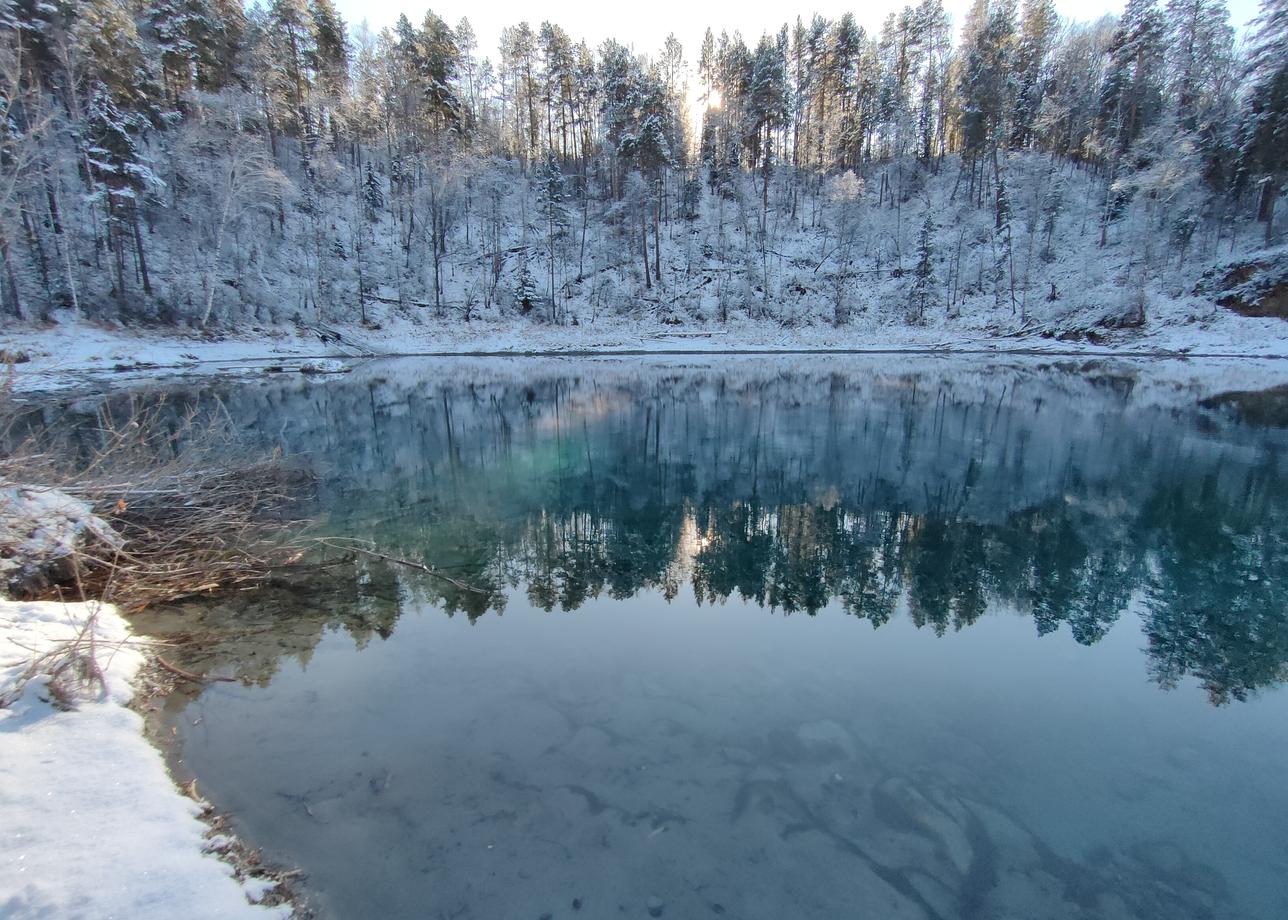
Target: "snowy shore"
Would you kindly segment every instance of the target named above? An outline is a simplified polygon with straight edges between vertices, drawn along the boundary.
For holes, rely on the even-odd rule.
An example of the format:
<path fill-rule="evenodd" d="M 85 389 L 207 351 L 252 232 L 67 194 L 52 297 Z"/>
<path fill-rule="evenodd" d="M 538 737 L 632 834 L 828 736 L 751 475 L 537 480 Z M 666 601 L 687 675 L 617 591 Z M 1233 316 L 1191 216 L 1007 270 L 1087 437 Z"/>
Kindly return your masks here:
<path fill-rule="evenodd" d="M 0 837 L 0 916 L 14 920 L 52 918 L 98 920 L 171 920 L 179 917 L 260 920 L 291 915 L 289 907 L 265 907 L 251 903 L 264 897 L 271 884 L 259 879 L 238 880 L 232 867 L 213 854 L 221 841 L 209 838 L 197 804 L 180 793 L 168 775 L 161 753 L 143 737 L 143 717 L 128 707 L 145 654 L 114 607 L 99 604 L 27 603 L 0 601 L 0 699 L 8 704 L 0 708 L 0 812 L 4 817 L 4 832 Z M 27 676 L 32 659 L 90 639 L 104 680 L 87 698 L 77 698 L 73 711 L 58 707 L 47 675 Z"/>
<path fill-rule="evenodd" d="M 953 353 L 1074 355 L 1093 357 L 1225 357 L 1288 358 L 1288 323 L 1276 318 L 1248 318 L 1217 310 L 1204 322 L 1194 322 L 1192 313 L 1170 317 L 1160 308 L 1158 319 L 1142 332 L 1118 333 L 1100 343 L 1063 341 L 1034 334 L 1013 335 L 991 329 L 869 324 L 784 326 L 780 323 L 743 320 L 736 323 L 677 327 L 658 322 L 615 320 L 577 326 L 554 326 L 526 321 L 500 322 L 414 321 L 390 309 L 379 326 L 259 327 L 210 335 L 170 328 L 113 326 L 76 320 L 41 326 L 10 326 L 0 336 L 0 351 L 16 359 L 14 387 L 21 391 L 61 389 L 104 379 L 123 381 L 140 377 L 260 372 L 278 364 L 295 370 L 308 359 L 385 357 L 405 355 L 563 355 L 927 351 Z"/>

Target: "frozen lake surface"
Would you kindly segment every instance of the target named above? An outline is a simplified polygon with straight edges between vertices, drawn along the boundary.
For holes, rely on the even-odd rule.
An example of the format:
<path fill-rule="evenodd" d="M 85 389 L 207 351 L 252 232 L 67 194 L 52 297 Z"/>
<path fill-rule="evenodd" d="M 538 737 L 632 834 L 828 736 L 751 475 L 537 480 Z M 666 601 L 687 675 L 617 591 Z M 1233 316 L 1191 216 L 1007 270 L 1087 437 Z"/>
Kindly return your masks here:
<path fill-rule="evenodd" d="M 184 665 L 245 679 L 168 700 L 185 767 L 242 834 L 277 861 L 299 866 L 319 914 L 336 918 L 728 917 L 733 918 L 1276 918 L 1288 916 L 1288 696 L 1288 432 L 1282 395 L 1244 394 L 1123 362 L 1087 366 L 884 357 L 725 362 L 385 362 L 325 383 L 283 378 L 176 390 L 173 404 L 221 402 L 253 441 L 311 456 L 320 468 L 325 533 L 371 540 L 381 552 L 438 566 L 453 582 L 366 557 L 344 563 L 311 585 L 284 585 L 244 601 L 189 606 L 184 628 L 216 638 Z M 175 624 L 158 612 L 138 624 L 163 634 Z"/>

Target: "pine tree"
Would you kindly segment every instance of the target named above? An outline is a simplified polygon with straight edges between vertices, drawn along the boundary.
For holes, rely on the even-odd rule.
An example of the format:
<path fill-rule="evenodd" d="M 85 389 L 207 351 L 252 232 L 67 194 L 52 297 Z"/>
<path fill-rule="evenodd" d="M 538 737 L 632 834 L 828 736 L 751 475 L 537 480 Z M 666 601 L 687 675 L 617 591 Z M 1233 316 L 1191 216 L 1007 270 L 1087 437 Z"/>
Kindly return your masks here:
<path fill-rule="evenodd" d="M 983 158 L 991 158 L 997 172 L 996 157 L 1013 101 L 1012 73 L 1015 43 L 1014 4 L 1005 0 L 987 11 L 987 17 L 964 49 L 965 61 L 961 79 L 963 155 L 971 165 L 973 180 L 975 164 Z"/>
<path fill-rule="evenodd" d="M 162 116 L 157 106 L 165 96 L 151 69 L 149 50 L 137 27 L 133 13 L 123 0 L 85 0 L 75 7 L 75 16 L 70 31 L 73 59 L 82 62 L 84 80 L 91 85 L 100 84 L 108 90 L 115 102 L 131 111 L 144 113 L 153 121 L 159 123 Z"/>
<path fill-rule="evenodd" d="M 516 279 L 515 298 L 517 303 L 525 313 L 530 310 L 537 298 L 538 287 L 530 270 L 526 254 L 520 257 Z"/>
<path fill-rule="evenodd" d="M 935 225 L 932 211 L 927 207 L 918 236 L 917 261 L 913 274 L 914 278 L 910 293 L 908 322 L 919 325 L 924 322 L 926 312 L 935 300 L 937 283 L 935 275 L 933 242 L 935 230 Z"/>
<path fill-rule="evenodd" d="M 249 25 L 242 0 L 209 0 L 210 27 L 197 42 L 197 87 L 207 92 L 217 92 L 230 87 L 246 88 L 251 83 L 246 72 L 247 40 Z"/>
<path fill-rule="evenodd" d="M 1000 305 L 1004 301 L 1003 292 L 1009 287 L 1009 297 L 1013 313 L 1015 308 L 1012 217 L 1014 212 L 1009 190 L 1004 177 L 999 176 L 995 199 L 994 265 L 993 270 L 994 289 L 996 302 Z M 1009 278 L 1009 285 L 1004 284 Z"/>
<path fill-rule="evenodd" d="M 941 129 L 944 89 L 948 79 L 948 62 L 951 46 L 951 23 L 941 0 L 923 0 L 916 9 L 916 25 L 919 49 L 924 60 L 921 97 L 918 108 L 917 125 L 920 141 L 919 154 L 923 160 L 930 160 L 938 140 L 942 143 Z"/>
<path fill-rule="evenodd" d="M 1042 229 L 1044 240 L 1040 255 L 1043 261 L 1052 262 L 1055 258 L 1053 241 L 1058 220 L 1064 209 L 1064 197 L 1065 189 L 1063 180 L 1052 170 L 1048 176 L 1048 185 L 1041 204 Z"/>
<path fill-rule="evenodd" d="M 269 84 L 285 100 L 290 114 L 289 123 L 297 137 L 302 137 L 310 126 L 310 118 L 306 110 L 312 86 L 312 66 L 317 59 L 312 16 L 305 0 L 272 0 L 268 13 L 268 49 L 275 69 Z"/>
<path fill-rule="evenodd" d="M 365 167 L 365 175 L 362 192 L 365 209 L 365 216 L 368 221 L 375 221 L 384 207 L 384 196 L 380 180 L 376 174 L 370 160 Z"/>
<path fill-rule="evenodd" d="M 152 293 L 138 217 L 138 201 L 142 195 L 161 185 L 139 149 L 134 133 L 138 128 L 138 119 L 119 110 L 108 87 L 100 82 L 93 90 L 85 118 L 83 160 L 87 180 L 105 211 L 110 247 L 114 255 L 117 299 L 124 305 L 126 293 L 125 256 L 127 236 L 134 245 L 138 274 L 144 293 Z"/>
<path fill-rule="evenodd" d="M 1264 0 L 1252 43 L 1248 74 L 1249 89 L 1241 133 L 1240 156 L 1242 169 L 1250 179 L 1258 184 L 1258 219 L 1265 223 L 1265 240 L 1268 245 L 1273 239 L 1275 205 L 1288 181 L 1288 0 Z"/>
<path fill-rule="evenodd" d="M 451 29 L 445 21 L 431 11 L 426 11 L 420 32 L 419 88 L 421 93 L 424 117 L 430 132 L 436 132 L 461 127 L 461 105 L 454 89 L 460 62 L 460 53 Z"/>
<path fill-rule="evenodd" d="M 189 0 L 155 0 L 147 11 L 146 20 L 159 52 L 163 82 L 167 97 L 172 105 L 179 106 L 181 95 L 185 93 L 192 83 L 197 46 L 190 35 L 197 24 L 192 21 Z"/>
<path fill-rule="evenodd" d="M 462 105 L 462 115 L 468 128 L 472 130 L 479 120 L 481 104 L 479 93 L 479 62 L 474 58 L 478 48 L 477 36 L 468 18 L 462 17 L 454 30 L 454 39 L 459 55 L 460 64 L 455 79 L 455 92 Z"/>
<path fill-rule="evenodd" d="M 318 89 L 333 100 L 340 100 L 347 94 L 348 74 L 351 52 L 345 24 L 331 0 L 310 0 L 309 8 L 313 29 L 313 41 L 309 51 L 311 58 L 309 62 L 311 69 L 316 73 Z"/>
<path fill-rule="evenodd" d="M 567 223 L 567 213 L 565 205 L 564 176 L 558 157 L 553 150 L 549 150 L 543 163 L 536 173 L 539 206 L 547 231 L 547 253 L 549 265 L 549 298 L 551 322 L 557 322 L 557 302 L 555 282 L 556 250 L 557 239 L 564 233 Z"/>
<path fill-rule="evenodd" d="M 1165 23 L 1155 0 L 1129 0 L 1111 45 L 1101 95 L 1101 130 L 1110 140 L 1114 155 L 1121 155 L 1162 112 L 1165 35 Z"/>
<path fill-rule="evenodd" d="M 1046 88 L 1046 69 L 1047 59 L 1059 22 L 1053 0 L 1025 0 L 1021 21 L 1015 60 L 1017 87 L 1015 108 L 1011 130 L 1011 146 L 1016 149 L 1027 147 L 1032 140 L 1034 122 L 1041 108 Z"/>
<path fill-rule="evenodd" d="M 753 60 L 744 131 L 744 144 L 751 152 L 751 165 L 760 167 L 762 183 L 761 193 L 762 201 L 760 231 L 762 264 L 766 254 L 768 217 L 768 191 L 773 162 L 773 133 L 785 122 L 789 109 L 786 64 L 786 40 L 775 41 L 768 36 L 762 36 Z M 768 297 L 768 285 L 764 290 Z"/>
<path fill-rule="evenodd" d="M 682 216 L 686 220 L 695 220 L 698 216 L 702 198 L 702 183 L 696 176 L 686 179 L 682 188 L 681 199 Z"/>
<path fill-rule="evenodd" d="M 1194 131 L 1198 129 L 1229 82 L 1226 78 L 1231 71 L 1234 37 L 1225 0 L 1167 0 L 1168 75 L 1171 94 L 1175 101 L 1178 119 L 1185 130 Z"/>

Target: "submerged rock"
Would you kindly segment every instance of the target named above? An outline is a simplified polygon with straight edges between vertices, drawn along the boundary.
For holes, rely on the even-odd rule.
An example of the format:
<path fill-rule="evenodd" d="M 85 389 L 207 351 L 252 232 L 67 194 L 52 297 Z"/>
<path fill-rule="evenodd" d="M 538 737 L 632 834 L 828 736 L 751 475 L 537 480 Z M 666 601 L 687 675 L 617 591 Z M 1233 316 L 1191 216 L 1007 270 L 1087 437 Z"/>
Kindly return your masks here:
<path fill-rule="evenodd" d="M 971 866 L 973 858 L 972 848 L 960 816 L 953 815 L 944 807 L 933 802 L 903 778 L 891 777 L 874 787 L 871 794 L 875 813 L 886 825 L 897 831 L 919 835 L 938 844 L 958 872 L 965 876 Z"/>
<path fill-rule="evenodd" d="M 656 896 L 649 896 L 646 902 L 647 913 L 652 917 L 661 917 L 664 911 L 665 905 L 663 900 Z"/>

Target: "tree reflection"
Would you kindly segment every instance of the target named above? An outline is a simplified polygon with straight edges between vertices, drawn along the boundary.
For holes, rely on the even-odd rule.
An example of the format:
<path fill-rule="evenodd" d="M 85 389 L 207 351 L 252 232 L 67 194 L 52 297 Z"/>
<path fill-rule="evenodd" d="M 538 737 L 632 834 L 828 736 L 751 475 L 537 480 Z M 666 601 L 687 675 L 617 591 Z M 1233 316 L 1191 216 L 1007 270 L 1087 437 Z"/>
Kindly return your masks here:
<path fill-rule="evenodd" d="M 432 561 L 487 592 L 479 595 L 439 584 L 429 593 L 445 610 L 475 617 L 504 607 L 507 586 L 522 586 L 530 603 L 542 609 L 571 611 L 601 594 L 622 599 L 652 589 L 671 600 L 686 584 L 700 604 L 735 598 L 787 614 L 815 614 L 834 601 L 847 613 L 881 627 L 904 602 L 911 622 L 940 636 L 968 627 L 992 608 L 1013 608 L 1031 616 L 1039 636 L 1067 628 L 1073 640 L 1088 646 L 1102 639 L 1140 592 L 1152 678 L 1165 688 L 1191 674 L 1217 704 L 1288 680 L 1288 534 L 1283 494 L 1263 495 L 1254 508 L 1236 513 L 1216 489 L 1160 483 L 1140 509 L 1122 503 L 1111 516 L 1060 498 L 992 523 L 951 514 L 851 507 L 845 502 L 768 504 L 709 491 L 698 499 L 668 500 L 661 487 L 642 484 L 637 491 L 598 488 L 567 475 L 561 486 L 567 505 L 542 504 L 505 528 L 443 514 L 398 541 L 383 533 L 388 549 Z"/>
<path fill-rule="evenodd" d="M 405 593 L 473 621 L 519 595 L 541 610 L 574 611 L 596 597 L 627 598 L 648 589 L 669 600 L 688 590 L 701 605 L 737 599 L 786 614 L 815 614 L 830 605 L 877 628 L 901 613 L 936 637 L 968 628 L 989 611 L 1014 610 L 1031 616 L 1039 636 L 1064 631 L 1084 646 L 1096 643 L 1124 616 L 1142 619 L 1152 680 L 1167 689 L 1193 677 L 1218 705 L 1288 680 L 1288 478 L 1280 474 L 1284 433 L 1246 426 L 1219 405 L 1158 410 L 1139 403 L 1132 377 L 1080 366 L 1075 373 L 997 368 L 965 385 L 959 373 L 940 370 L 748 373 L 636 369 L 632 375 L 547 373 L 462 383 L 450 377 L 351 380 L 323 388 L 301 383 L 221 388 L 170 399 L 177 412 L 207 399 L 226 409 L 266 444 L 326 458 L 322 488 L 334 532 L 371 539 L 391 554 L 433 565 L 474 589 L 363 564 L 333 596 L 348 612 L 339 622 L 360 641 L 389 634 Z"/>
<path fill-rule="evenodd" d="M 1285 506 L 1276 481 L 1253 477 L 1239 505 L 1213 499 L 1217 492 L 1214 477 L 1208 476 L 1192 489 L 1177 486 L 1159 489 L 1145 508 L 1145 517 L 1156 534 L 1154 565 L 1147 582 L 1145 632 L 1148 639 L 1151 675 L 1162 687 L 1173 687 L 1187 674 L 1197 678 L 1215 704 L 1245 699 L 1258 689 L 1288 681 L 1288 553 Z"/>

